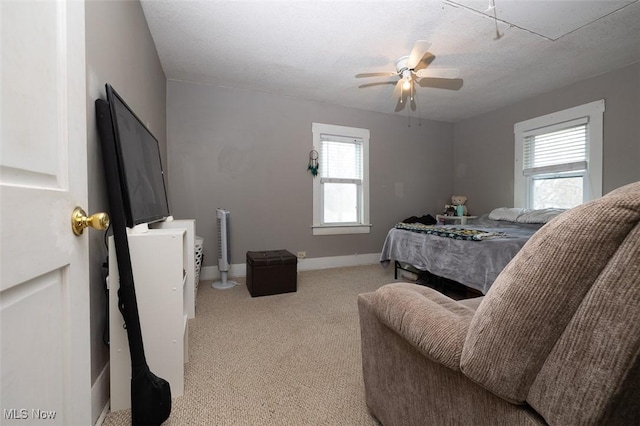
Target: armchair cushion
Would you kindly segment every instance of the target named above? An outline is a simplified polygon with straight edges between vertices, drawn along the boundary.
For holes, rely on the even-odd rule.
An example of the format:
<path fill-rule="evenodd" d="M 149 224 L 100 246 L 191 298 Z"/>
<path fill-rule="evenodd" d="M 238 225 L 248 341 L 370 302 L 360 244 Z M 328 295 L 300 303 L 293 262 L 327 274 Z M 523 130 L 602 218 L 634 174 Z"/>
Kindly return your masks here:
<path fill-rule="evenodd" d="M 461 370 L 470 378 L 500 396 L 514 403 L 524 403 L 534 380 L 542 368 L 547 358 L 597 279 L 640 219 L 640 183 L 621 188 L 597 200 L 581 205 L 558 216 L 535 233 L 497 278 L 483 301 L 471 323 L 461 358 Z"/>
<path fill-rule="evenodd" d="M 550 424 L 635 424 L 640 418 L 640 407 L 638 403 L 640 394 L 640 284 L 640 226 L 636 226 L 627 237 L 605 269 L 598 278 L 551 352 L 530 390 L 527 400 Z M 577 405 L 572 401 L 589 401 L 588 404 Z"/>

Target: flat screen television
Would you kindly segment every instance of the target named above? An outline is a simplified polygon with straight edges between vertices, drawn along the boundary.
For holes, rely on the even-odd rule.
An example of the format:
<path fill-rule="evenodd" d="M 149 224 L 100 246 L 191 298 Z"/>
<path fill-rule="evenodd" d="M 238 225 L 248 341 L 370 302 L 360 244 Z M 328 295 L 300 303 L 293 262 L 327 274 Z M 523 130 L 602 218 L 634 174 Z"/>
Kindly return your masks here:
<path fill-rule="evenodd" d="M 118 166 L 126 226 L 131 228 L 139 224 L 156 222 L 166 219 L 170 214 L 162 164 L 158 141 L 110 84 L 106 83 L 107 101 L 109 105 Z"/>

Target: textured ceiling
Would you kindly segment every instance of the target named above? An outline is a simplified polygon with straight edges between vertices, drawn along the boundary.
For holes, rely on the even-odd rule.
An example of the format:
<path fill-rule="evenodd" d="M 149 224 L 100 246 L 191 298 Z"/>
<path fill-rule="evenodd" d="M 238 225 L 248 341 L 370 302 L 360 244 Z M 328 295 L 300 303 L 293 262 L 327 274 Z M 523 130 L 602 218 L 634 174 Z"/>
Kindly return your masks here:
<path fill-rule="evenodd" d="M 448 121 L 456 121 L 499 108 L 580 80 L 640 61 L 640 0 L 628 1 L 551 1 L 496 0 L 416 1 L 393 0 L 381 1 L 321 1 L 299 0 L 271 1 L 219 0 L 197 1 L 142 0 L 142 6 L 167 78 L 271 93 L 373 111 Z M 416 111 L 407 108 L 395 113 L 396 99 L 392 99 L 393 83 L 359 89 L 360 84 L 396 80 L 388 77 L 354 78 L 357 73 L 395 71 L 395 60 L 410 53 L 415 40 L 428 40 L 431 44 L 430 52 L 437 57 L 428 69 L 457 68 L 464 84 L 458 91 L 427 87 L 416 87 Z M 496 8 L 487 10 L 493 1 Z"/>

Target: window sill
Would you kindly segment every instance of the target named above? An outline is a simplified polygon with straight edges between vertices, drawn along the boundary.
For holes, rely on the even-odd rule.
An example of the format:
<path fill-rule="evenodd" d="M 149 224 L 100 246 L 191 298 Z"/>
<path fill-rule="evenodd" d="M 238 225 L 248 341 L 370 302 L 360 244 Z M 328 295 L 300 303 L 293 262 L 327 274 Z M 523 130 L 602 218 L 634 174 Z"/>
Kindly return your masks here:
<path fill-rule="evenodd" d="M 313 235 L 333 235 L 356 234 L 361 234 L 370 233 L 371 224 L 362 224 L 360 225 L 313 225 L 312 227 Z"/>

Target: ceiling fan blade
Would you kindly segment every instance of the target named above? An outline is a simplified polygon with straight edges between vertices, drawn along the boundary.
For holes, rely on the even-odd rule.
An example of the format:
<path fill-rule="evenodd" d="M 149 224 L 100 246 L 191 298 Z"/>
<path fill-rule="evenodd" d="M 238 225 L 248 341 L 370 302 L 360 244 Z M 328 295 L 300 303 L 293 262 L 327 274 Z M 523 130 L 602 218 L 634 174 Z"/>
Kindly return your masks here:
<path fill-rule="evenodd" d="M 428 69 L 422 69 L 415 72 L 416 76 L 419 78 L 435 78 L 452 79 L 459 78 L 460 74 L 460 70 L 451 68 L 430 68 Z"/>
<path fill-rule="evenodd" d="M 394 90 L 391 97 L 401 99 L 403 92 L 402 87 L 403 81 L 401 78 L 396 84 Z"/>
<path fill-rule="evenodd" d="M 375 72 L 373 73 L 360 73 L 355 75 L 356 78 L 377 77 L 380 76 L 385 76 L 389 77 L 398 75 L 394 72 Z"/>
<path fill-rule="evenodd" d="M 394 85 L 397 83 L 394 81 L 389 81 L 385 82 L 382 82 L 368 83 L 357 86 L 360 88 L 364 88 L 376 86 L 381 85 Z"/>
<path fill-rule="evenodd" d="M 459 90 L 463 85 L 463 79 L 459 78 L 454 79 L 436 78 L 427 77 L 419 79 L 418 84 L 422 87 L 429 87 L 442 89 L 453 90 Z"/>
<path fill-rule="evenodd" d="M 415 68 L 418 64 L 420 60 L 424 57 L 431 45 L 431 43 L 425 40 L 419 40 L 415 42 L 415 43 L 409 56 L 407 63 L 408 68 L 411 69 Z"/>
<path fill-rule="evenodd" d="M 426 52 L 422 57 L 418 63 L 412 68 L 414 72 L 416 72 L 422 70 L 426 68 L 434 61 L 436 57 L 432 54 L 428 52 Z"/>

